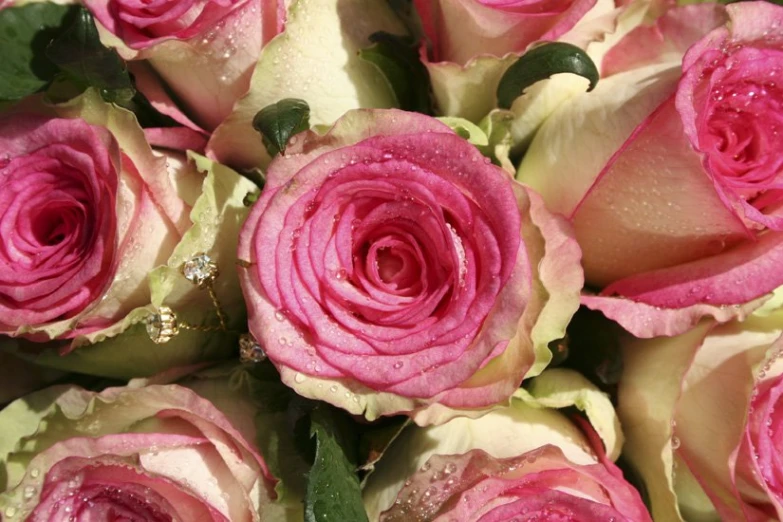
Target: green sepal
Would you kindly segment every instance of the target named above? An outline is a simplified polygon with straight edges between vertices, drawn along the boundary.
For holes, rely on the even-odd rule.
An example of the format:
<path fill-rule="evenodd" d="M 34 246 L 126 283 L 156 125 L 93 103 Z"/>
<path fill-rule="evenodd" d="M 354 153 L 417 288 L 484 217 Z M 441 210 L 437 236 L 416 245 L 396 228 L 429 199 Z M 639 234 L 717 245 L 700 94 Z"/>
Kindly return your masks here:
<path fill-rule="evenodd" d="M 501 79 L 497 89 L 498 106 L 503 109 L 509 109 L 516 98 L 522 95 L 527 88 L 537 82 L 548 78 L 555 74 L 564 73 L 576 74 L 589 80 L 590 84 L 587 90 L 590 91 L 596 86 L 599 79 L 599 72 L 592 60 L 586 52 L 577 46 L 563 42 L 549 42 L 529 50 L 507 69 Z"/>
<path fill-rule="evenodd" d="M 291 137 L 309 128 L 310 107 L 305 100 L 292 98 L 286 98 L 263 108 L 255 116 L 253 120 L 253 126 L 262 136 L 264 144 L 271 157 L 279 153 L 284 153 L 288 142 Z"/>
<path fill-rule="evenodd" d="M 430 115 L 434 115 L 432 94 L 429 76 L 426 68 L 419 58 L 417 42 L 410 38 L 383 32 L 375 32 L 369 38 L 374 45 L 359 51 L 359 56 L 363 59 L 372 64 L 382 73 L 395 97 L 398 108 L 409 111 Z"/>
<path fill-rule="evenodd" d="M 83 88 L 96 87 L 105 101 L 127 106 L 134 97 L 135 90 L 124 62 L 115 50 L 103 47 L 93 16 L 85 9 L 81 9 L 76 16 L 74 21 L 46 47 L 46 57 L 53 63 L 60 68 L 70 81 Z"/>

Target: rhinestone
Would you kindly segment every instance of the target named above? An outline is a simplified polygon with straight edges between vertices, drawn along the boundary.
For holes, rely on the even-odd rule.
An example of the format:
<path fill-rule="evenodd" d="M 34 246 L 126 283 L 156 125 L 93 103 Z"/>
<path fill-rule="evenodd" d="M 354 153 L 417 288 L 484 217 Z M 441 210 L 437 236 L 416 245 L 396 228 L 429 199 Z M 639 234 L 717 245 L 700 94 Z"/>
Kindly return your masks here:
<path fill-rule="evenodd" d="M 173 311 L 169 308 L 164 306 L 159 308 L 157 312 L 148 316 L 146 320 L 146 330 L 151 340 L 157 344 L 163 344 L 169 342 L 178 332 L 177 318 Z"/>
<path fill-rule="evenodd" d="M 191 258 L 182 265 L 182 273 L 190 282 L 200 287 L 206 286 L 214 281 L 219 276 L 218 268 L 215 262 L 206 254 L 200 253 Z"/>
<path fill-rule="evenodd" d="M 242 334 L 239 339 L 240 355 L 240 361 L 244 363 L 256 363 L 261 362 L 266 359 L 267 356 L 265 352 L 258 342 L 249 334 Z"/>

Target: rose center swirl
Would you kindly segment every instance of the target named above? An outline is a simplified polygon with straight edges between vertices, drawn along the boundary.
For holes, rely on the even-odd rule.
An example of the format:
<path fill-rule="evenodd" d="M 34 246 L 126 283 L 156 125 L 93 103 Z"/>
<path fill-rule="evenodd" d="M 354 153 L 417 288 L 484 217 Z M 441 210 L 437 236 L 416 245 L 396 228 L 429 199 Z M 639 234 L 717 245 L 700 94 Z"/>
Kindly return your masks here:
<path fill-rule="evenodd" d="M 783 199 L 783 158 L 778 152 L 783 144 L 783 52 L 766 50 L 773 55 L 771 63 L 769 54 L 765 54 L 763 59 L 758 55 L 759 49 L 741 48 L 730 53 L 722 62 L 716 59 L 710 73 L 709 92 L 705 102 L 705 110 L 702 114 L 702 148 L 707 156 L 706 161 L 711 171 L 721 177 L 723 183 L 744 199 L 760 210 Z"/>

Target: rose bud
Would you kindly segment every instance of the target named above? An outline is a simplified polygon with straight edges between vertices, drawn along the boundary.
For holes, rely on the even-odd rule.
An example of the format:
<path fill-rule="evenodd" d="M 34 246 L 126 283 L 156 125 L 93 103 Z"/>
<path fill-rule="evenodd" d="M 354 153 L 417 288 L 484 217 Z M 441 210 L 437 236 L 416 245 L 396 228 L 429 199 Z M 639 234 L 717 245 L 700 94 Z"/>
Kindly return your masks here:
<path fill-rule="evenodd" d="M 90 91 L 66 104 L 38 108 L 38 113 L 11 113 L 0 116 L 0 284 L 0 334 L 0 344 L 38 362 L 80 372 L 119 377 L 150 375 L 166 368 L 225 356 L 235 351 L 236 334 L 228 335 L 223 330 L 243 324 L 244 311 L 233 266 L 238 225 L 246 211 L 241 199 L 255 186 L 229 170 L 197 156 L 193 164 L 174 154 L 164 155 L 151 150 L 133 114 L 102 102 L 97 93 Z M 164 348 L 153 343 L 142 323 L 164 306 L 180 316 L 181 332 Z M 183 268 L 205 257 L 224 273 L 214 275 L 211 287 L 224 315 L 225 328 L 217 328 L 218 318 L 210 291 L 188 279 Z M 58 339 L 56 345 L 39 343 Z M 185 321 L 196 328 L 186 331 Z"/>
<path fill-rule="evenodd" d="M 743 322 L 732 322 L 721 325 L 706 321 L 689 332 L 676 337 L 628 341 L 623 350 L 625 369 L 620 385 L 618 411 L 628 439 L 623 453 L 645 481 L 655 519 L 675 522 L 708 520 L 755 521 L 780 520 L 783 515 L 783 490 L 780 479 L 783 469 L 780 443 L 782 439 L 780 413 L 783 407 L 783 360 L 783 293 Z"/>
<path fill-rule="evenodd" d="M 671 10 L 651 26 L 640 26 L 608 53 L 603 65 L 609 73 L 594 92 L 579 96 L 560 107 L 538 132 L 519 169 L 518 178 L 541 192 L 549 208 L 572 220 L 581 247 L 588 286 L 601 292 L 584 298 L 582 303 L 609 316 L 637 336 L 677 335 L 694 325 L 708 314 L 722 322 L 744 314 L 783 282 L 783 271 L 774 268 L 783 260 L 783 161 L 778 153 L 783 122 L 783 94 L 778 85 L 783 77 L 783 45 L 776 34 L 783 17 L 783 8 L 764 2 L 745 2 L 725 7 L 715 4 L 695 5 Z"/>
<path fill-rule="evenodd" d="M 0 447 L 6 470 L 8 491 L 0 496 L 0 513 L 4 522 L 28 521 L 45 522 L 109 520 L 163 521 L 168 520 L 233 521 L 294 520 L 297 506 L 273 503 L 275 482 L 255 444 L 257 433 L 253 418 L 257 409 L 245 388 L 237 389 L 225 377 L 196 381 L 194 390 L 178 385 L 155 385 L 112 388 L 96 393 L 73 387 L 51 388 L 13 403 L 0 413 L 0 421 L 11 428 Z"/>
<path fill-rule="evenodd" d="M 415 520 L 444 522 L 564 520 L 583 522 L 602 520 L 645 522 L 651 521 L 638 492 L 624 479 L 621 471 L 606 457 L 602 444 L 587 421 L 580 422 L 589 433 L 583 433 L 575 423 L 551 407 L 585 406 L 588 417 L 615 439 L 606 445 L 617 453 L 622 442 L 618 423 L 609 399 L 576 372 L 551 369 L 532 381 L 531 396 L 523 390 L 517 393 L 510 406 L 498 409 L 478 419 L 456 418 L 441 426 L 408 429 L 392 445 L 368 480 L 364 498 L 371 521 L 389 522 Z"/>
<path fill-rule="evenodd" d="M 323 400 L 368 418 L 408 412 L 419 422 L 442 422 L 452 409 L 479 409 L 508 399 L 528 372 L 538 373 L 551 358 L 547 343 L 563 336 L 565 325 L 572 316 L 582 281 L 576 248 L 563 221 L 547 212 L 536 195 L 517 183 L 442 123 L 430 117 L 395 110 L 350 111 L 323 136 L 310 131 L 293 137 L 284 156 L 278 156 L 268 168 L 266 186 L 240 232 L 240 278 L 249 314 L 249 327 L 280 371 L 283 381 L 304 396 Z"/>
<path fill-rule="evenodd" d="M 131 0 L 85 0 L 84 4 L 99 22 L 104 43 L 117 49 L 126 60 L 147 60 L 154 70 L 153 76 L 139 68 L 133 70 L 144 76 L 140 86 L 160 109 L 192 128 L 212 130 L 230 113 L 235 102 L 248 91 L 252 74 L 263 46 L 283 29 L 285 21 L 285 6 L 283 2 L 264 0 L 167 0 L 141 5 Z M 167 95 L 151 86 L 157 74 L 182 103 L 182 114 Z"/>

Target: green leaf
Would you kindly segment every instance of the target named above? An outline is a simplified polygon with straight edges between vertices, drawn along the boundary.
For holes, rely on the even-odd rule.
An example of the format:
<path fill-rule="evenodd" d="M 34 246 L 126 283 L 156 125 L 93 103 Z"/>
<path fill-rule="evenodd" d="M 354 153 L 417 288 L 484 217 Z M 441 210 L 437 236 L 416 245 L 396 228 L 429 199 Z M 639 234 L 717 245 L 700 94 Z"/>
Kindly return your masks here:
<path fill-rule="evenodd" d="M 80 86 L 97 88 L 104 100 L 126 106 L 133 98 L 136 92 L 124 62 L 114 50 L 103 47 L 93 17 L 86 9 L 81 9 L 73 23 L 48 45 L 45 55 L 64 72 L 71 81 Z"/>
<path fill-rule="evenodd" d="M 309 474 L 305 499 L 305 522 L 367 522 L 368 518 L 363 505 L 358 477 L 355 472 L 356 456 L 349 450 L 356 447 L 348 437 L 347 432 L 341 425 L 341 413 L 319 406 L 312 411 L 310 434 L 317 442 L 315 461 Z"/>
<path fill-rule="evenodd" d="M 284 152 L 290 137 L 309 128 L 310 107 L 305 100 L 291 98 L 286 98 L 264 108 L 256 114 L 253 120 L 253 127 L 262 135 L 265 147 L 271 156 Z"/>
<path fill-rule="evenodd" d="M 0 48 L 3 52 L 3 56 L 0 60 L 0 100 L 18 100 L 45 89 L 59 71 L 57 67 L 46 57 L 45 50 L 50 41 L 60 33 L 71 17 L 80 8 L 73 6 L 67 6 L 48 3 L 33 3 L 19 7 L 11 7 L 0 10 Z"/>
<path fill-rule="evenodd" d="M 397 104 L 400 109 L 431 115 L 434 115 L 431 91 L 431 84 L 427 70 L 419 58 L 417 42 L 407 37 L 403 37 L 383 32 L 375 32 L 369 38 L 375 45 L 359 51 L 359 56 L 376 67 L 383 74 L 396 98 Z"/>
<path fill-rule="evenodd" d="M 591 91 L 596 85 L 599 79 L 599 73 L 595 65 L 587 54 L 577 46 L 562 42 L 550 42 L 534 48 L 522 55 L 503 75 L 497 89 L 498 107 L 505 109 L 509 109 L 516 98 L 523 94 L 524 90 L 537 82 L 559 73 L 570 73 L 579 75 L 589 80 L 590 84 L 587 90 Z"/>

